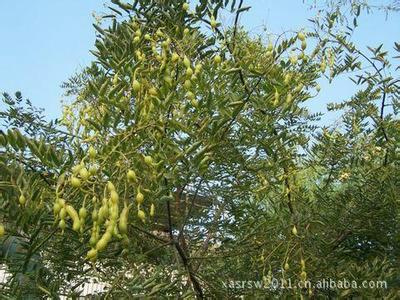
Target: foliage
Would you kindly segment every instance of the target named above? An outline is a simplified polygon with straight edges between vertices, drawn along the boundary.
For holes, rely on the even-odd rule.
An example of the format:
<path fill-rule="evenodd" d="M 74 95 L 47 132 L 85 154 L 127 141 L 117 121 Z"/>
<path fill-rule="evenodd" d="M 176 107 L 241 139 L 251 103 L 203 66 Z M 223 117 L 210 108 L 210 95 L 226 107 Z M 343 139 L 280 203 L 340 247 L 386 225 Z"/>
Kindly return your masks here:
<path fill-rule="evenodd" d="M 137 0 L 132 4 L 114 0 L 109 13 L 103 17 L 105 24 L 95 24 L 97 33 L 92 64 L 63 85 L 73 102 L 66 106 L 61 120 L 48 124 L 28 101 L 24 109 L 20 93 L 14 99 L 4 94 L 3 102 L 10 107 L 0 114 L 5 129 L 1 134 L 1 220 L 5 227 L 2 256 L 13 278 L 1 289 L 5 295 L 58 297 L 79 295 L 81 284 L 95 277 L 109 287 L 103 295 L 127 298 L 137 295 L 163 297 L 167 295 L 191 298 L 268 297 L 341 297 L 398 297 L 399 217 L 399 149 L 400 141 L 398 68 L 381 45 L 364 54 L 351 40 L 357 21 L 344 30 L 337 10 L 313 20 L 314 30 L 272 40 L 251 36 L 239 24 L 239 17 L 249 9 L 242 1 L 202 0 L 190 7 L 182 0 L 157 1 Z M 343 126 L 316 126 L 323 114 L 310 114 L 306 108 L 309 100 L 317 96 L 320 89 L 317 81 L 325 77 L 330 81 L 350 71 L 359 90 L 351 99 L 329 105 L 329 110 L 341 110 Z M 229 283 L 236 280 L 261 280 L 267 285 L 276 277 L 284 283 L 327 278 L 358 280 L 387 280 L 390 289 L 235 289 Z M 220 15 L 229 12 L 234 15 L 234 24 L 224 31 L 218 22 Z M 362 11 L 355 9 L 355 21 Z M 400 46 L 395 43 L 395 51 L 400 52 Z"/>

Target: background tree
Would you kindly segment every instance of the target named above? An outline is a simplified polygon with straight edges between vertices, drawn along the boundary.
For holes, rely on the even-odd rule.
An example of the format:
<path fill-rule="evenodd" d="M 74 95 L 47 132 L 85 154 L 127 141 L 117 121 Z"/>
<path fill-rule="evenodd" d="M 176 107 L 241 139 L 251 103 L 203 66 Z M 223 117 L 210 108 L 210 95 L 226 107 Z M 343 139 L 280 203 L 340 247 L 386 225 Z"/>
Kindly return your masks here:
<path fill-rule="evenodd" d="M 28 110 L 18 109 L 22 97 L 16 94 L 17 102 L 6 94 L 3 101 L 11 107 L 0 115 L 10 129 L 2 133 L 1 173 L 2 201 L 1 220 L 5 226 L 4 249 L 13 245 L 22 247 L 18 254 L 2 256 L 13 277 L 2 290 L 6 295 L 76 296 L 82 283 L 94 277 L 108 285 L 105 294 L 115 297 L 131 297 L 135 295 L 227 298 L 242 295 L 288 297 L 295 295 L 314 297 L 328 296 L 396 297 L 399 278 L 395 271 L 398 266 L 399 123 L 397 119 L 399 88 L 398 69 L 381 45 L 363 53 L 350 40 L 363 6 L 352 2 L 355 22 L 344 31 L 338 10 L 326 10 L 326 15 L 313 20 L 315 31 L 297 33 L 287 38 L 251 37 L 239 23 L 240 15 L 249 9 L 240 1 L 201 1 L 190 6 L 182 0 L 160 1 L 139 0 L 132 3 L 113 2 L 104 24 L 96 24 L 95 61 L 65 84 L 67 95 L 73 97 L 56 126 L 32 117 L 39 113 L 28 105 Z M 329 107 L 342 111 L 343 126 L 317 127 L 316 123 L 322 115 L 308 113 L 307 101 L 319 94 L 318 79 L 325 77 L 331 81 L 351 70 L 355 74 L 352 79 L 360 89 L 351 99 Z M 390 289 L 348 289 L 344 290 L 298 289 L 234 289 L 231 280 L 262 280 L 267 285 L 276 277 L 283 284 L 326 278 L 387 281 Z M 220 15 L 229 12 L 235 17 L 233 25 L 224 31 L 218 22 Z"/>

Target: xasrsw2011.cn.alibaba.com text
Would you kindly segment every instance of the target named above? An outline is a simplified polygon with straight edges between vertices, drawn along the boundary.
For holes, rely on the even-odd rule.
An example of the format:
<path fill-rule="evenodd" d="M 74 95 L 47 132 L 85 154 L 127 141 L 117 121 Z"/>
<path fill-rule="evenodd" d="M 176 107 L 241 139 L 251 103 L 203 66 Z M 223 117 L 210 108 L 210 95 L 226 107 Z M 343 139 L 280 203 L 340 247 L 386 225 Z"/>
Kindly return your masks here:
<path fill-rule="evenodd" d="M 283 279 L 272 278 L 271 280 L 261 280 L 257 281 L 251 280 L 231 280 L 223 283 L 224 288 L 233 289 L 263 289 L 268 290 L 291 289 L 322 289 L 326 290 L 345 289 L 387 289 L 388 287 L 386 281 L 378 280 L 350 280 L 345 278 L 337 280 L 329 278 L 314 281 L 306 280 L 293 280 L 289 278 Z"/>

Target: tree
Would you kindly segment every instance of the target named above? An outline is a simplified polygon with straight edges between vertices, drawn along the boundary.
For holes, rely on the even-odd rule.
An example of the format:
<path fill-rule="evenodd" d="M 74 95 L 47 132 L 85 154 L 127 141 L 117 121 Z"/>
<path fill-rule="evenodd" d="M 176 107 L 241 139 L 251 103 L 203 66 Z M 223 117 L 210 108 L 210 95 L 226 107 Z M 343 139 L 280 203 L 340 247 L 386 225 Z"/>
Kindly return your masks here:
<path fill-rule="evenodd" d="M 248 10 L 241 1 L 203 1 L 191 6 L 181 0 L 159 1 L 140 0 L 130 4 L 115 0 L 104 20 L 106 24 L 96 24 L 95 62 L 63 85 L 73 100 L 55 126 L 29 117 L 39 112 L 13 113 L 16 104 L 8 94 L 3 99 L 11 108 L 0 115 L 12 129 L 2 132 L 1 175 L 2 200 L 1 219 L 4 225 L 3 248 L 22 247 L 17 255 L 5 255 L 4 261 L 13 277 L 2 290 L 7 295 L 56 297 L 79 295 L 81 283 L 95 278 L 108 285 L 105 294 L 115 297 L 156 296 L 227 298 L 241 295 L 287 297 L 298 295 L 313 297 L 358 296 L 364 297 L 397 296 L 399 244 L 399 123 L 397 119 L 399 88 L 398 71 L 382 46 L 369 49 L 369 56 L 358 49 L 350 39 L 357 21 L 343 33 L 339 11 L 327 12 L 325 17 L 312 20 L 316 30 L 268 40 L 250 36 L 239 23 L 240 15 Z M 319 93 L 318 79 L 326 77 L 331 81 L 350 70 L 356 72 L 353 80 L 361 88 L 351 99 L 329 107 L 342 111 L 343 127 L 320 127 L 314 124 L 323 114 L 309 114 L 306 102 Z M 267 287 L 278 279 L 281 286 L 325 279 L 386 280 L 390 289 L 323 289 L 315 287 L 276 289 L 264 289 L 248 284 L 259 279 Z M 234 24 L 224 31 L 218 22 L 224 8 L 234 14 Z M 238 286 L 236 281 L 247 281 L 246 286 Z M 354 19 L 361 13 L 355 9 Z"/>

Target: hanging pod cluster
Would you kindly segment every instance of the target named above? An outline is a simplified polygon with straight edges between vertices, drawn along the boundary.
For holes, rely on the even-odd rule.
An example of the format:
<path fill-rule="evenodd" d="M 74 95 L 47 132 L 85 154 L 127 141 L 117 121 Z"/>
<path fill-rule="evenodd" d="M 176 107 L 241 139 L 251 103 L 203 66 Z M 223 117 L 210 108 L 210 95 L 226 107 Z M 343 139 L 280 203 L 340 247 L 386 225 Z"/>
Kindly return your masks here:
<path fill-rule="evenodd" d="M 72 205 L 66 203 L 65 199 L 59 198 L 57 197 L 53 207 L 53 211 L 57 222 L 58 219 L 58 226 L 62 231 L 63 233 L 66 228 L 66 222 L 68 218 L 70 218 L 72 222 L 72 229 L 77 232 L 79 232 L 81 228 L 82 224 L 84 224 L 84 220 L 83 218 L 81 219 L 78 213 Z"/>
<path fill-rule="evenodd" d="M 4 225 L 0 223 L 0 238 L 2 238 L 5 234 L 5 229 Z"/>
<path fill-rule="evenodd" d="M 92 214 L 93 223 L 92 232 L 90 240 L 90 244 L 92 248 L 87 254 L 87 259 L 91 260 L 95 260 L 99 252 L 103 251 L 107 247 L 113 236 L 121 238 L 118 230 L 119 208 L 119 196 L 113 183 L 109 181 L 106 186 L 106 195 L 108 196 L 103 198 L 101 207 L 98 211 L 94 210 Z M 124 209 L 121 215 L 125 226 L 122 227 L 127 229 L 127 211 Z M 104 225 L 104 230 L 101 234 L 101 226 Z M 126 234 L 126 229 L 124 234 Z"/>
<path fill-rule="evenodd" d="M 72 230 L 80 234 L 85 234 L 85 226 L 87 223 L 88 211 L 85 204 L 88 197 L 92 197 L 91 224 L 89 243 L 90 248 L 86 256 L 87 260 L 95 261 L 100 253 L 105 250 L 113 238 L 121 240 L 125 249 L 129 244 L 128 233 L 129 215 L 132 204 L 128 204 L 128 199 L 124 199 L 123 204 L 114 184 L 110 180 L 105 184 L 103 196 L 100 201 L 92 191 L 92 186 L 94 192 L 99 177 L 92 177 L 96 175 L 87 170 L 87 165 L 84 160 L 89 159 L 92 167 L 98 153 L 95 148 L 91 146 L 88 150 L 87 154 L 81 162 L 73 167 L 68 181 L 65 175 L 61 175 L 59 178 L 56 191 L 56 199 L 53 206 L 54 217 L 63 234 L 70 222 Z M 140 184 L 136 187 L 135 199 L 138 209 L 137 216 L 144 224 L 146 220 L 146 214 L 143 209 L 143 205 L 145 197 L 143 193 Z M 79 210 L 75 209 L 72 202 L 63 199 L 70 198 L 71 194 L 73 199 L 82 194 L 84 198 L 82 206 Z M 129 169 L 126 174 L 126 180 L 128 184 L 138 184 L 138 178 L 134 170 Z M 150 155 L 145 155 L 143 159 L 144 164 L 152 171 L 157 164 Z M 155 205 L 151 204 L 149 213 L 151 217 L 155 215 Z M 71 187 L 67 191 L 71 193 L 67 195 L 65 191 L 67 186 Z M 23 195 L 21 191 L 20 203 L 27 200 L 21 199 Z"/>

